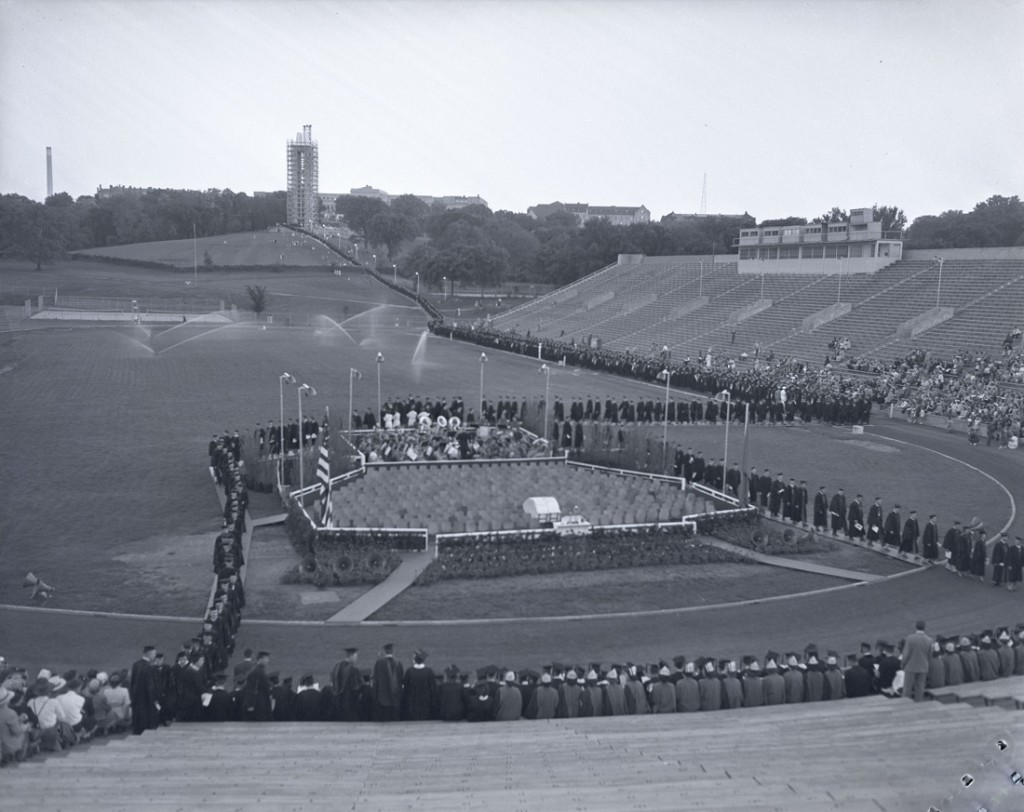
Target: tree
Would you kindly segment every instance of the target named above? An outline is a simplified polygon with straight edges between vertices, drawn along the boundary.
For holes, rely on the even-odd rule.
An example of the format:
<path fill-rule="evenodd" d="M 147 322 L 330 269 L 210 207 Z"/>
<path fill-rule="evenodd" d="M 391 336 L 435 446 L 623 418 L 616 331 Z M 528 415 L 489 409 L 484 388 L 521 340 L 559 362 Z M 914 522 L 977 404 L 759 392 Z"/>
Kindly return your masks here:
<path fill-rule="evenodd" d="M 0 196 L 0 256 L 31 260 L 39 271 L 42 266 L 64 255 L 69 239 L 66 211 L 57 207 L 47 207 L 20 195 L 11 194 Z"/>
<path fill-rule="evenodd" d="M 268 295 L 266 287 L 261 285 L 246 285 L 246 292 L 249 298 L 250 309 L 258 316 L 267 310 L 269 306 Z"/>
<path fill-rule="evenodd" d="M 874 217 L 881 222 L 881 229 L 883 232 L 891 232 L 902 231 L 906 228 L 907 220 L 906 216 L 902 209 L 895 206 L 880 206 L 876 204 L 873 208 Z"/>
<path fill-rule="evenodd" d="M 364 239 L 368 239 L 367 230 L 373 218 L 387 211 L 387 206 L 381 199 L 351 195 L 344 195 L 338 197 L 335 203 L 335 211 L 342 216 L 347 226 Z"/>
<path fill-rule="evenodd" d="M 844 222 L 848 220 L 848 215 L 846 210 L 834 206 L 828 212 L 817 218 L 812 222 L 824 224 Z"/>
<path fill-rule="evenodd" d="M 789 217 L 765 220 L 759 223 L 759 227 L 768 227 L 796 225 L 807 225 L 807 219 L 802 217 L 791 216 Z M 820 218 L 814 222 L 821 222 Z"/>
<path fill-rule="evenodd" d="M 402 241 L 415 236 L 415 224 L 410 218 L 385 210 L 371 218 L 365 229 L 365 239 L 370 243 L 377 245 L 385 245 L 387 249 L 388 260 L 390 261 Z"/>

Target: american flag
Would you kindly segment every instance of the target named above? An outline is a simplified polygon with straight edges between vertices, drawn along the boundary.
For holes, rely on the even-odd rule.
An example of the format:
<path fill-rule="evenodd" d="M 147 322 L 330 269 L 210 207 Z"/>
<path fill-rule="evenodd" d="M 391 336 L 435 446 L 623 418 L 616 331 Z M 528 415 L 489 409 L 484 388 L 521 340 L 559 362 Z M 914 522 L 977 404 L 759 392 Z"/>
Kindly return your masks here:
<path fill-rule="evenodd" d="M 329 452 L 329 411 L 325 406 L 325 413 L 323 425 L 323 438 L 321 443 L 316 476 L 320 483 L 321 513 L 321 525 L 325 527 L 329 526 L 332 518 L 331 480 Z"/>

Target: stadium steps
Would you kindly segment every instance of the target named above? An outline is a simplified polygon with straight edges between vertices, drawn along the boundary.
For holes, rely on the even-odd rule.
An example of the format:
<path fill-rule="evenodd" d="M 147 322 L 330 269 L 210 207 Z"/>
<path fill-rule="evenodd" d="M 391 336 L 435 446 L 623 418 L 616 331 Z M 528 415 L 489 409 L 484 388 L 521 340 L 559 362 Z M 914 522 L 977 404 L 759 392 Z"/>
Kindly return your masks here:
<path fill-rule="evenodd" d="M 32 760 L 2 771 L 4 807 L 15 809 L 95 809 L 114 810 L 230 809 L 435 810 L 563 809 L 570 810 L 783 810 L 799 812 L 924 809 L 959 789 L 959 778 L 966 770 L 999 772 L 1005 759 L 994 755 L 996 739 L 1006 735 L 1007 716 L 1003 710 L 875 698 L 682 715 L 675 714 L 479 724 L 434 722 L 385 724 L 280 723 L 180 724 L 54 757 Z"/>
<path fill-rule="evenodd" d="M 926 695 L 940 701 L 963 703 L 979 706 L 990 706 L 1016 710 L 1024 710 L 1024 676 L 1013 676 L 990 681 L 965 683 L 954 686 L 926 690 Z M 1024 719 L 1019 724 L 1024 725 Z"/>
<path fill-rule="evenodd" d="M 941 304 L 954 307 L 954 317 L 912 338 L 891 340 L 874 349 L 872 356 L 889 360 L 895 357 L 904 357 L 913 350 L 925 345 L 934 356 L 948 358 L 965 349 L 994 355 L 1000 352 L 1002 341 L 1009 329 L 1024 324 L 1024 260 L 947 263 L 944 269 Z"/>

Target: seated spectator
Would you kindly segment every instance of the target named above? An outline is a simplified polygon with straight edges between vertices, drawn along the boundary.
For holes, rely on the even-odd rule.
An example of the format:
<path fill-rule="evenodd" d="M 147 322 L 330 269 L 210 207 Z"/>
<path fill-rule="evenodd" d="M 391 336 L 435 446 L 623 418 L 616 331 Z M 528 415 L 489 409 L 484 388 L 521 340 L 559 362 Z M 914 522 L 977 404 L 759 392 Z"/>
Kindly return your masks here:
<path fill-rule="evenodd" d="M 121 674 L 118 672 L 110 675 L 108 684 L 103 692 L 106 705 L 109 709 L 109 714 L 106 727 L 106 731 L 121 731 L 127 729 L 131 722 L 131 705 L 129 693 Z"/>
<path fill-rule="evenodd" d="M 15 697 L 15 692 L 0 686 L 0 765 L 13 761 L 21 761 L 28 757 L 30 741 L 28 717 L 16 711 L 10 706 Z"/>
<path fill-rule="evenodd" d="M 67 740 L 62 737 L 58 722 L 67 723 L 67 718 L 62 706 L 53 695 L 54 684 L 48 679 L 40 677 L 31 688 L 32 697 L 28 702 L 28 708 L 35 720 L 35 725 L 40 734 L 40 743 L 43 750 L 51 752 L 63 750 Z M 58 683 L 62 688 L 64 681 L 57 676 Z"/>

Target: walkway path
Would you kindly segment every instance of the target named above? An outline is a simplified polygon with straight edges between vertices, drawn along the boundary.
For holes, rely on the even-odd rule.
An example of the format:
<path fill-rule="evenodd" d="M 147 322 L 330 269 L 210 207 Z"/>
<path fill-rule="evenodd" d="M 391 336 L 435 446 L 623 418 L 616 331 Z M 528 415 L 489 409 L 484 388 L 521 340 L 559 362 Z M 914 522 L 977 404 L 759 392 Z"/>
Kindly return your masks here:
<path fill-rule="evenodd" d="M 887 577 L 892 577 L 833 567 L 826 566 L 798 559 L 764 554 L 707 536 L 701 536 L 701 541 L 718 548 L 747 558 L 756 562 L 772 566 L 830 576 L 860 582 L 868 582 L 882 580 Z"/>
<path fill-rule="evenodd" d="M 356 623 L 364 621 L 414 583 L 415 579 L 420 575 L 433 560 L 433 553 L 429 551 L 422 552 L 402 552 L 402 564 L 381 583 L 374 587 L 328 619 L 327 623 Z"/>

